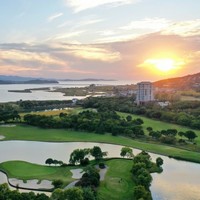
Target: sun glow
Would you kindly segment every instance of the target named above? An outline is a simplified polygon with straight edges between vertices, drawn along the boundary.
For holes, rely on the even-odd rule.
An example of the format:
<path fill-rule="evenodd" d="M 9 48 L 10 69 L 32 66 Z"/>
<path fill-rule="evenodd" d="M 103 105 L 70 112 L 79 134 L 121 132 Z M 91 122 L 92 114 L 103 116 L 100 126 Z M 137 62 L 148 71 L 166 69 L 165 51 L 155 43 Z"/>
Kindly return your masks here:
<path fill-rule="evenodd" d="M 169 72 L 176 69 L 180 68 L 180 66 L 184 64 L 184 62 L 173 60 L 175 59 L 165 58 L 162 58 L 158 59 L 148 59 L 143 63 L 147 66 L 148 64 L 148 66 L 152 66 L 156 69 L 162 72 Z"/>

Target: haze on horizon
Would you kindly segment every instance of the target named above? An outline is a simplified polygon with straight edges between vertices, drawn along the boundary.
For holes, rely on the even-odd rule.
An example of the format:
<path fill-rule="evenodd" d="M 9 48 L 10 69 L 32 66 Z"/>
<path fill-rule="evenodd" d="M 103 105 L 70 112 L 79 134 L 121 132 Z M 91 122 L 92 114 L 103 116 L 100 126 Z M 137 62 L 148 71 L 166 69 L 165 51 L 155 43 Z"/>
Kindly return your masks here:
<path fill-rule="evenodd" d="M 199 72 L 200 54 L 200 0 L 170 0 L 166 1 L 154 0 L 58 0 L 44 0 L 40 1 L 30 0 L 0 0 L 0 22 L 1 26 L 0 39 L 0 73 L 6 75 L 13 75 L 52 78 L 71 78 L 75 79 L 86 78 L 105 78 L 123 80 L 155 80 L 172 77 L 182 76 Z"/>

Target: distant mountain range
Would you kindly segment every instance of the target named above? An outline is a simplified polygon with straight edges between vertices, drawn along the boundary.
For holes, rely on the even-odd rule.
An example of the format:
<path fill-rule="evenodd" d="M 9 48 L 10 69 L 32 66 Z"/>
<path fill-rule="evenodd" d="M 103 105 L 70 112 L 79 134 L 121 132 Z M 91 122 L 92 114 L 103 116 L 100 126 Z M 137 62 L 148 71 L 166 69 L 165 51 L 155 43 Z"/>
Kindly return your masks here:
<path fill-rule="evenodd" d="M 91 78 L 87 78 L 85 79 L 62 79 L 59 81 L 95 81 L 93 82 L 100 81 L 117 81 L 113 79 L 97 79 Z"/>
<path fill-rule="evenodd" d="M 59 80 L 53 79 L 37 78 L 29 77 L 13 76 L 0 75 L 0 84 L 37 84 L 54 83 L 58 83 L 58 81 L 91 81 L 95 82 L 100 81 L 114 81 L 116 80 L 108 79 L 96 79 L 92 78 L 82 79 L 57 79 Z"/>
<path fill-rule="evenodd" d="M 200 73 L 196 73 L 198 74 L 189 75 L 181 77 L 171 78 L 158 81 L 157 81 L 153 83 L 155 87 L 162 88 L 178 89 L 182 90 L 191 89 L 199 90 L 200 88 Z"/>
<path fill-rule="evenodd" d="M 0 84 L 38 84 L 53 83 L 58 83 L 58 81 L 56 80 L 50 79 L 38 78 L 26 77 L 14 76 L 10 76 L 0 75 Z"/>

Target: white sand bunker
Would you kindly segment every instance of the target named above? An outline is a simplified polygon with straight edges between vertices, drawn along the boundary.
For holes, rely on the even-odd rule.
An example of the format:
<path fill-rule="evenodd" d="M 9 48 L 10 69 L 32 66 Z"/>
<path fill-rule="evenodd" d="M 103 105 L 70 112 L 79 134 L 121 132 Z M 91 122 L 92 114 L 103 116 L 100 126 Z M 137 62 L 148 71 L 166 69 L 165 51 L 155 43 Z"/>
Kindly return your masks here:
<path fill-rule="evenodd" d="M 6 136 L 0 135 L 0 140 L 3 140 L 5 137 Z"/>
<path fill-rule="evenodd" d="M 10 178 L 9 181 L 11 184 L 17 187 L 17 186 L 20 187 L 31 189 L 51 189 L 55 186 L 53 186 L 51 181 L 46 180 L 42 180 L 40 183 L 39 180 L 36 179 L 32 180 L 27 180 L 26 184 L 25 182 L 24 184 L 23 180 L 16 179 L 14 178 Z"/>
<path fill-rule="evenodd" d="M 83 173 L 83 169 L 74 169 L 69 171 L 73 172 L 72 173 L 72 178 L 76 179 L 80 179 L 82 177 Z"/>
<path fill-rule="evenodd" d="M 17 125 L 13 124 L 1 124 L 0 127 L 15 127 Z"/>

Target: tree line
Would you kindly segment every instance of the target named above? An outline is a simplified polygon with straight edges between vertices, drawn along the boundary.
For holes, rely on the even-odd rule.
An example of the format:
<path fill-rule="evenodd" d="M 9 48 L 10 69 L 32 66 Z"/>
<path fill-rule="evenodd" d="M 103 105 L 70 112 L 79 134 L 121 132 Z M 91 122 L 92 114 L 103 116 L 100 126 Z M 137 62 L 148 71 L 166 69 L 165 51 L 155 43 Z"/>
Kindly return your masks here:
<path fill-rule="evenodd" d="M 200 129 L 200 101 L 174 101 L 168 106 L 164 108 L 161 108 L 156 102 L 147 104 L 145 106 L 141 105 L 142 106 L 137 106 L 134 98 L 126 97 L 89 97 L 89 98 L 82 100 L 82 106 L 85 108 L 94 108 L 104 110 L 111 110 L 123 112 L 140 115 L 146 116 L 146 117 L 155 119 L 163 121 L 177 124 L 196 129 Z"/>
<path fill-rule="evenodd" d="M 186 132 L 180 131 L 179 132 L 175 129 L 171 129 L 156 131 L 151 127 L 147 127 L 147 132 L 148 130 L 149 135 L 151 138 L 159 141 L 163 143 L 170 144 L 175 144 L 178 140 L 179 144 L 186 144 L 185 138 L 184 140 L 182 137 L 183 137 L 187 138 L 190 142 L 194 142 L 194 140 L 197 136 L 195 132 L 191 130 L 185 131 Z M 180 138 L 181 137 L 180 139 L 177 139 L 177 134 Z"/>
<path fill-rule="evenodd" d="M 16 121 L 19 121 L 21 118 L 17 110 L 11 106 L 7 104 L 3 105 L 0 105 L 0 122 Z"/>
<path fill-rule="evenodd" d="M 58 128 L 71 129 L 80 131 L 84 131 L 93 132 L 101 134 L 108 133 L 112 133 L 114 136 L 118 134 L 133 137 L 139 137 L 144 135 L 143 127 L 142 126 L 143 122 L 140 118 L 134 119 L 130 116 L 124 118 L 119 115 L 114 111 L 103 111 L 99 110 L 95 112 L 96 111 L 91 111 L 87 110 L 76 114 L 67 114 L 61 113 L 59 119 L 52 116 L 48 116 L 36 115 L 28 114 L 24 116 L 24 122 L 30 125 L 38 126 L 42 128 Z"/>

